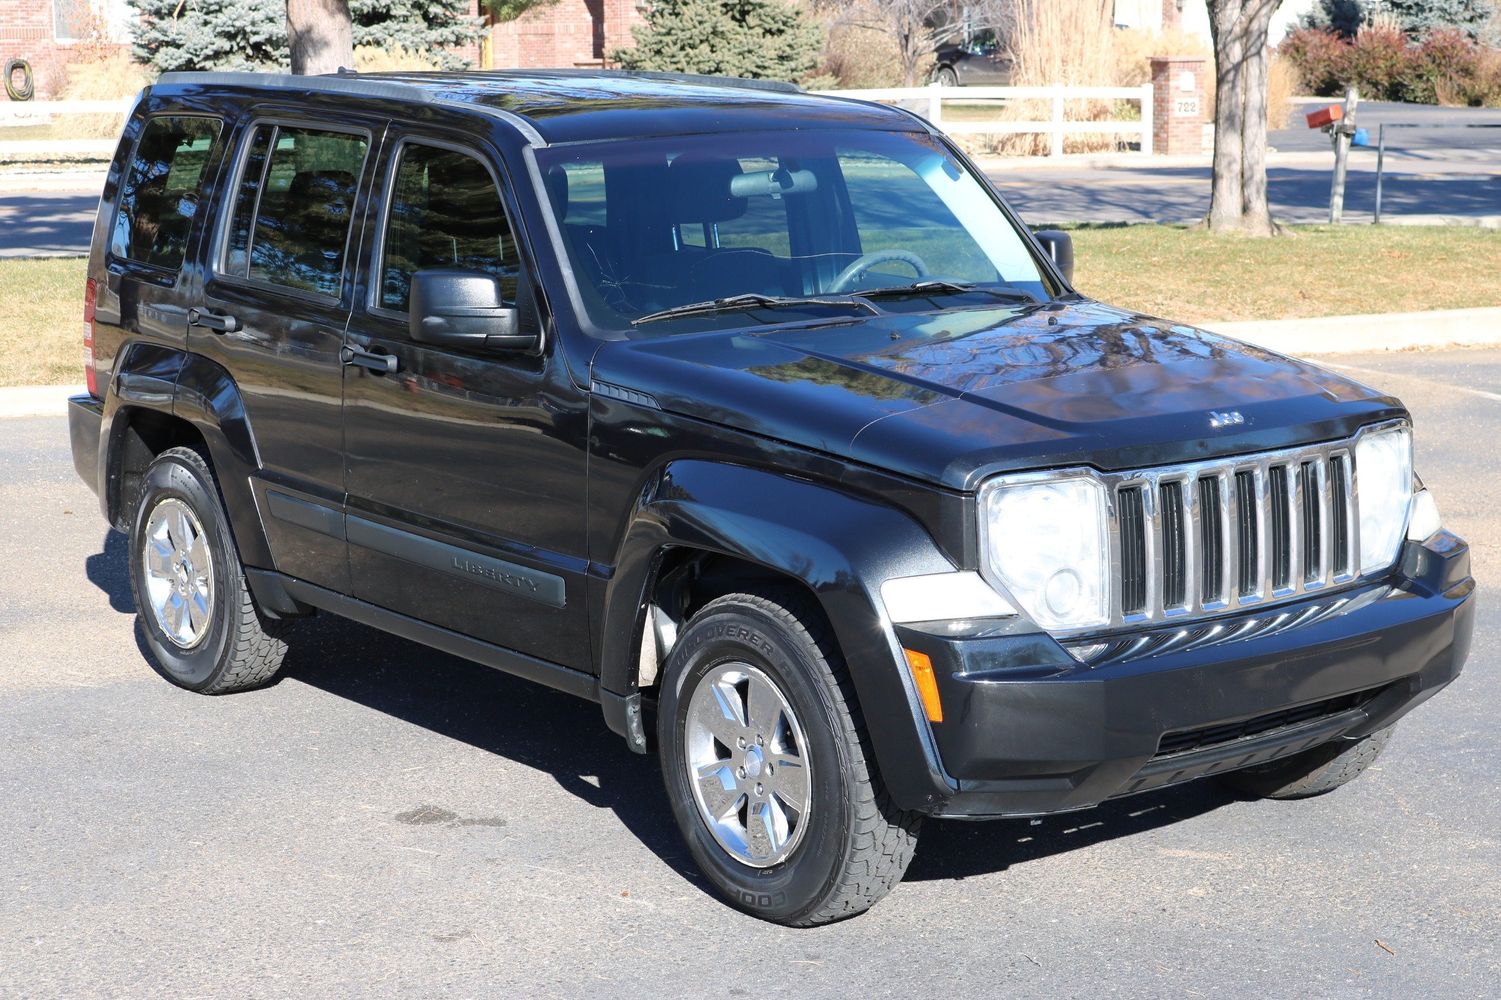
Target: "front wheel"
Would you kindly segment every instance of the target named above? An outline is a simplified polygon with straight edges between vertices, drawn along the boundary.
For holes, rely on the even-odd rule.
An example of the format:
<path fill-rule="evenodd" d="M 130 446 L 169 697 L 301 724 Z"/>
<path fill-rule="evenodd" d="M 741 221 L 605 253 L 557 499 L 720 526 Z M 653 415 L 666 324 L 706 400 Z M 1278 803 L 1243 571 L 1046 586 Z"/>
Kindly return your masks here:
<path fill-rule="evenodd" d="M 1390 740 L 1394 726 L 1388 727 L 1354 741 L 1338 740 L 1315 747 L 1284 759 L 1223 774 L 1219 780 L 1236 792 L 1256 798 L 1297 799 L 1326 794 L 1357 778 L 1377 759 Z"/>
<path fill-rule="evenodd" d="M 959 85 L 959 81 L 955 70 L 950 67 L 944 66 L 938 68 L 933 75 L 933 82 L 944 87 L 954 87 Z"/>
<path fill-rule="evenodd" d="M 816 607 L 799 595 L 732 594 L 709 603 L 692 619 L 673 650 L 664 674 L 657 717 L 665 784 L 674 814 L 696 862 L 720 894 L 737 907 L 764 919 L 793 926 L 822 924 L 864 912 L 901 880 L 915 847 L 920 817 L 893 808 L 869 757 L 864 724 L 842 659 Z"/>

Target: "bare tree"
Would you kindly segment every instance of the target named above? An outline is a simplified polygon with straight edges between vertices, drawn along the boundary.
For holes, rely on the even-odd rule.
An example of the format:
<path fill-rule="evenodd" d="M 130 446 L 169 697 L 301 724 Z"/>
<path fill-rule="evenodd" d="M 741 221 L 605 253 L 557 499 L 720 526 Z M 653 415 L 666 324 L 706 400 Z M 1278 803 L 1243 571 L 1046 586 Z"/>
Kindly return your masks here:
<path fill-rule="evenodd" d="M 865 28 L 891 35 L 899 48 L 904 86 L 917 86 L 923 66 L 937 47 L 963 38 L 967 33 L 992 30 L 1003 39 L 1012 22 L 1015 0 L 873 0 L 849 4 L 846 0 L 821 0 L 820 6 L 836 12 L 833 23 Z"/>
<path fill-rule="evenodd" d="M 336 72 L 340 67 L 352 67 L 354 62 L 352 20 L 347 0 L 286 0 L 287 33 L 291 55 L 291 71 L 296 74 L 319 74 Z"/>
<path fill-rule="evenodd" d="M 1267 195 L 1266 153 L 1267 149 L 1269 35 L 1271 20 L 1283 0 L 1208 0 L 1215 55 L 1216 84 L 1215 129 L 1211 206 L 1206 224 L 1213 231 L 1239 231 L 1258 236 L 1274 235 L 1279 229 L 1271 218 Z"/>

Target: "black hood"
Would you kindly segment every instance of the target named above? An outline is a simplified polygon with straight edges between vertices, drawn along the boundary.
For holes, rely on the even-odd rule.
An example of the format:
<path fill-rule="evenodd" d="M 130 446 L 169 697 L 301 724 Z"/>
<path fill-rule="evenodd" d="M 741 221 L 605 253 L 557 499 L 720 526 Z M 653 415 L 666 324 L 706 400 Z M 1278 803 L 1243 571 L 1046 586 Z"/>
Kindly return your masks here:
<path fill-rule="evenodd" d="M 1111 469 L 1146 467 L 1345 437 L 1362 424 L 1405 414 L 1397 401 L 1325 369 L 1206 332 L 1085 301 L 841 320 L 832 323 L 607 343 L 594 358 L 593 378 L 651 394 L 663 408 L 958 489 L 971 489 L 988 472 L 1071 465 Z"/>

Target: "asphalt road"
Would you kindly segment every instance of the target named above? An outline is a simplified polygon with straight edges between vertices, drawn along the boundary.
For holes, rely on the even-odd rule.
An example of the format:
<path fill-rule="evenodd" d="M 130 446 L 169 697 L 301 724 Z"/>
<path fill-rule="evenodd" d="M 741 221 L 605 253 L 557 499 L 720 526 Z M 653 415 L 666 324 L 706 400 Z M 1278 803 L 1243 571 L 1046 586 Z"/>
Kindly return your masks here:
<path fill-rule="evenodd" d="M 1284 803 L 1236 801 L 1204 782 L 1041 822 L 929 823 L 906 882 L 866 916 L 815 931 L 784 930 L 738 914 L 707 895 L 671 824 L 654 762 L 629 754 L 589 705 L 350 624 L 324 619 L 302 627 L 282 681 L 262 691 L 213 699 L 178 691 L 152 673 L 135 640 L 120 536 L 106 534 L 92 497 L 74 476 L 60 419 L 0 421 L 0 940 L 0 997 L 447 995 L 451 996 L 746 997 L 961 996 L 1343 998 L 1496 996 L 1501 979 L 1501 796 L 1498 787 L 1501 616 L 1492 592 L 1501 566 L 1501 462 L 1501 351 L 1472 351 L 1333 359 L 1405 398 L 1417 415 L 1419 467 L 1451 525 L 1471 539 L 1484 592 L 1471 664 L 1454 686 L 1404 721 L 1390 750 L 1361 780 L 1323 799 Z"/>

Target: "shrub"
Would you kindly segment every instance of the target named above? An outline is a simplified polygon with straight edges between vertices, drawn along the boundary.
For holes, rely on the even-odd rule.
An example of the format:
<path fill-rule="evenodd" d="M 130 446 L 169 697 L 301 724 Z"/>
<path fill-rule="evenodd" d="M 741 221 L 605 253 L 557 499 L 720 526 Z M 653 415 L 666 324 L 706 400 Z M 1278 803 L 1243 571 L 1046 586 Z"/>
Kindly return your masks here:
<path fill-rule="evenodd" d="M 1343 84 L 1356 86 L 1362 95 L 1375 99 L 1398 99 L 1404 88 L 1404 81 L 1412 63 L 1405 34 L 1389 28 L 1369 27 L 1360 32 L 1348 46 Z"/>
<path fill-rule="evenodd" d="M 1276 50 L 1291 63 L 1299 78 L 1301 91 L 1315 95 L 1328 96 L 1340 93 L 1348 73 L 1349 44 L 1333 32 L 1314 28 L 1304 28 L 1289 33 Z"/>
<path fill-rule="evenodd" d="M 777 0 L 657 0 L 646 7 L 646 25 L 632 28 L 636 46 L 613 52 L 610 58 L 625 69 L 699 73 L 793 81 L 806 77 L 816 68 L 823 43 L 821 27 L 806 21 L 800 9 Z"/>

